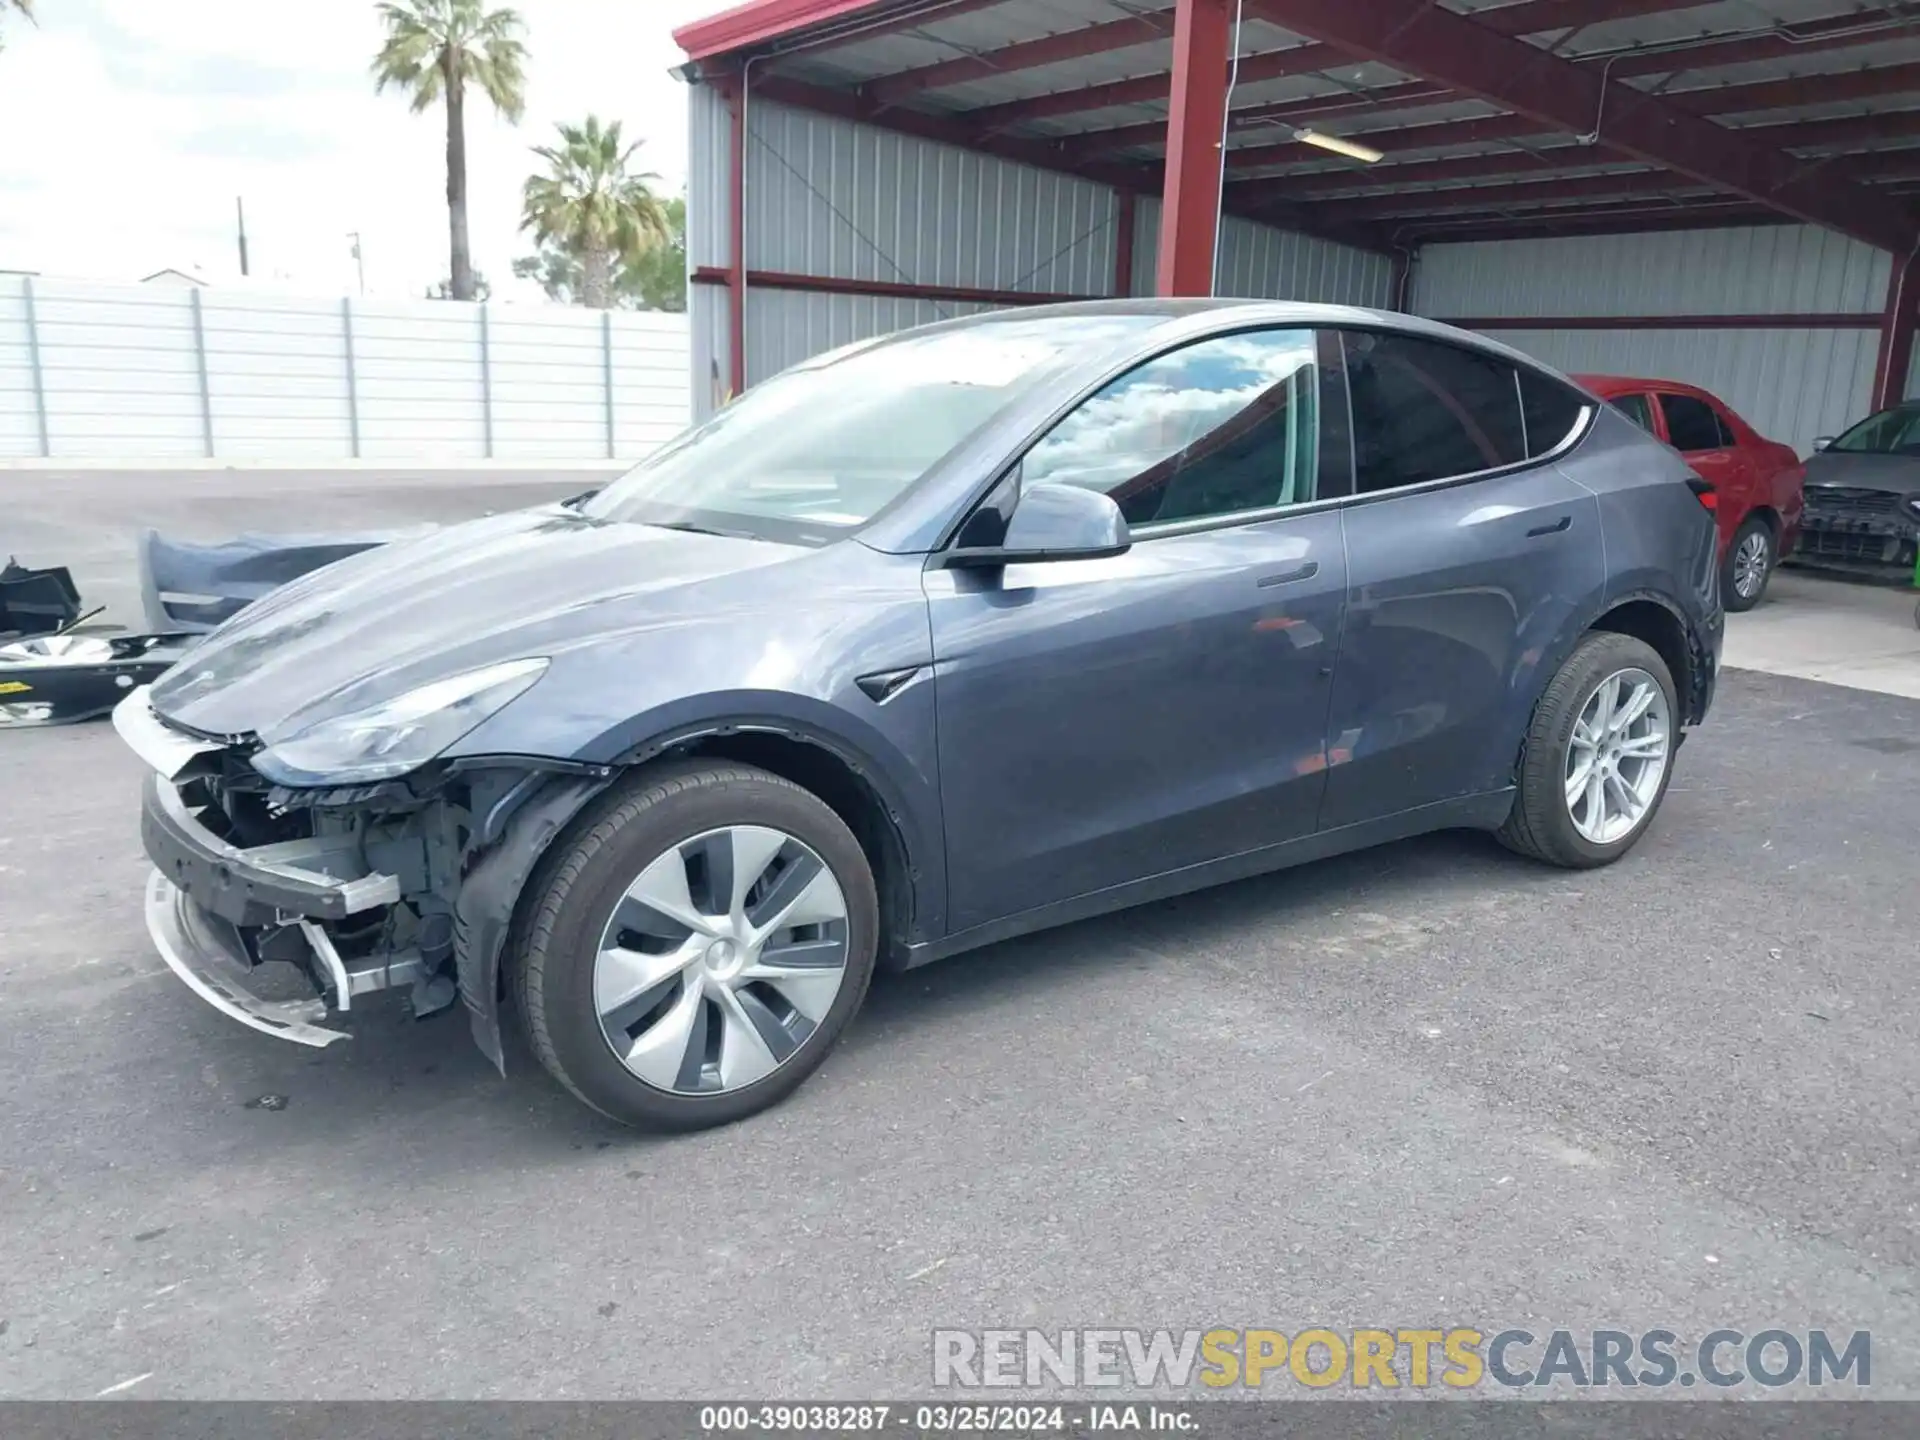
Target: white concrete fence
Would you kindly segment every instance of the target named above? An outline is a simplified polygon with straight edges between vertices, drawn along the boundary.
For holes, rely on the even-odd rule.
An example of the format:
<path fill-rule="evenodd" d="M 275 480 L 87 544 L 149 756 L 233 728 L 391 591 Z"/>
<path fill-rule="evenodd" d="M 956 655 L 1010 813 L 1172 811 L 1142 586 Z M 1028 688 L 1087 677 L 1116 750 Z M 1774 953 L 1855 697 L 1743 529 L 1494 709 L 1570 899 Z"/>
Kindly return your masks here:
<path fill-rule="evenodd" d="M 0 459 L 168 461 L 497 460 L 551 461 L 639 458 L 678 432 L 690 416 L 688 325 L 684 314 L 591 311 L 572 307 L 301 297 L 241 288 L 99 284 L 0 274 Z"/>

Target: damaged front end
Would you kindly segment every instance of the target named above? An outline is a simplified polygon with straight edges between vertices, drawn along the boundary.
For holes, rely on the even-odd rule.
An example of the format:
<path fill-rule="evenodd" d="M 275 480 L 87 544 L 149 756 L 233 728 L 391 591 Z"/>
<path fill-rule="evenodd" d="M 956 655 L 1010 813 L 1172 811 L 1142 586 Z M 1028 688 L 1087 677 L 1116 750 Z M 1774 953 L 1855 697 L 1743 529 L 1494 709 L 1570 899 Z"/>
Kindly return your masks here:
<path fill-rule="evenodd" d="M 365 1008 L 365 996 L 399 990 L 416 1019 L 439 1014 L 463 998 L 482 1051 L 503 1067 L 498 1015 L 498 971 L 518 895 L 553 837 L 612 776 L 604 768 L 539 766 L 537 762 L 461 762 L 378 783 L 322 789 L 279 786 L 253 768 L 257 738 L 190 733 L 160 718 L 143 688 L 123 700 L 112 715 L 119 734 L 151 768 L 143 796 L 142 843 L 155 868 L 145 897 L 148 929 L 165 962 L 186 985 L 214 1008 L 257 1031 L 319 1047 L 349 1036 L 342 1023 Z M 290 999 L 277 996 L 276 969 L 306 992 Z"/>

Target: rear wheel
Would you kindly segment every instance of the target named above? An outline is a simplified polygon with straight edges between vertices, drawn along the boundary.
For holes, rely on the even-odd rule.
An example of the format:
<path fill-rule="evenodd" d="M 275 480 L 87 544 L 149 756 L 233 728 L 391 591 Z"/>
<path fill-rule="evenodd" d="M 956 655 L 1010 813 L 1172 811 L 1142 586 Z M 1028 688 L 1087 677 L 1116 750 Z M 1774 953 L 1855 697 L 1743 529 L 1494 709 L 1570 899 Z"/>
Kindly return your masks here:
<path fill-rule="evenodd" d="M 1520 853 L 1567 868 L 1588 868 L 1611 863 L 1634 845 L 1651 821 L 1669 782 L 1680 713 L 1671 675 L 1658 653 L 1637 637 L 1597 631 L 1585 637 L 1546 688 L 1527 734 L 1513 809 L 1497 834 L 1502 843 Z"/>
<path fill-rule="evenodd" d="M 857 840 L 828 805 L 797 785 L 753 767 L 720 762 L 643 774 L 599 810 L 553 867 L 528 923 L 519 972 L 521 998 L 534 1048 L 550 1073 L 597 1111 L 644 1129 L 690 1130 L 744 1118 L 790 1094 L 823 1060 L 865 995 L 877 951 L 878 905 L 872 873 Z"/>
<path fill-rule="evenodd" d="M 1724 608 L 1731 612 L 1742 612 L 1752 609 L 1763 597 L 1777 558 L 1773 531 L 1765 520 L 1757 516 L 1749 516 L 1736 531 L 1723 563 L 1722 590 Z"/>

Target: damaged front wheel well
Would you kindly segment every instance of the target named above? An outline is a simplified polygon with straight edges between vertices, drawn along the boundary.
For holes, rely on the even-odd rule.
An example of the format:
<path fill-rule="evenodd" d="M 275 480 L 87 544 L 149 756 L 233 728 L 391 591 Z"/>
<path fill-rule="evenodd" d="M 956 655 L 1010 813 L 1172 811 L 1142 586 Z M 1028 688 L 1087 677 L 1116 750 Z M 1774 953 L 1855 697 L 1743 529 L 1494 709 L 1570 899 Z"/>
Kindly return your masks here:
<path fill-rule="evenodd" d="M 759 767 L 805 788 L 829 806 L 855 835 L 874 873 L 879 896 L 882 924 L 882 965 L 897 965 L 903 961 L 914 915 L 911 861 L 899 830 L 880 794 L 856 769 L 828 748 L 781 732 L 744 730 L 702 737 L 671 749 L 671 755 L 729 760 Z"/>

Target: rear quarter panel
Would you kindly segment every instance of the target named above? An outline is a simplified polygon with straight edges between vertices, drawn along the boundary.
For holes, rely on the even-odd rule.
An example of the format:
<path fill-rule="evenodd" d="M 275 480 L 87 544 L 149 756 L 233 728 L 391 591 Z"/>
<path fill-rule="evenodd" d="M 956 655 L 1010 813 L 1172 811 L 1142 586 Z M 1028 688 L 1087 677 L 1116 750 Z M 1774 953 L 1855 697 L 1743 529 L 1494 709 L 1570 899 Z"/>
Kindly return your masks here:
<path fill-rule="evenodd" d="M 1601 611 L 1635 598 L 1651 598 L 1676 613 L 1705 648 L 1708 664 L 1717 669 L 1724 624 L 1719 588 L 1718 537 L 1714 521 L 1685 482 L 1694 472 L 1675 451 L 1651 439 L 1621 415 L 1603 410 L 1587 440 L 1561 463 L 1566 472 L 1595 493 L 1601 510 L 1608 579 Z"/>

